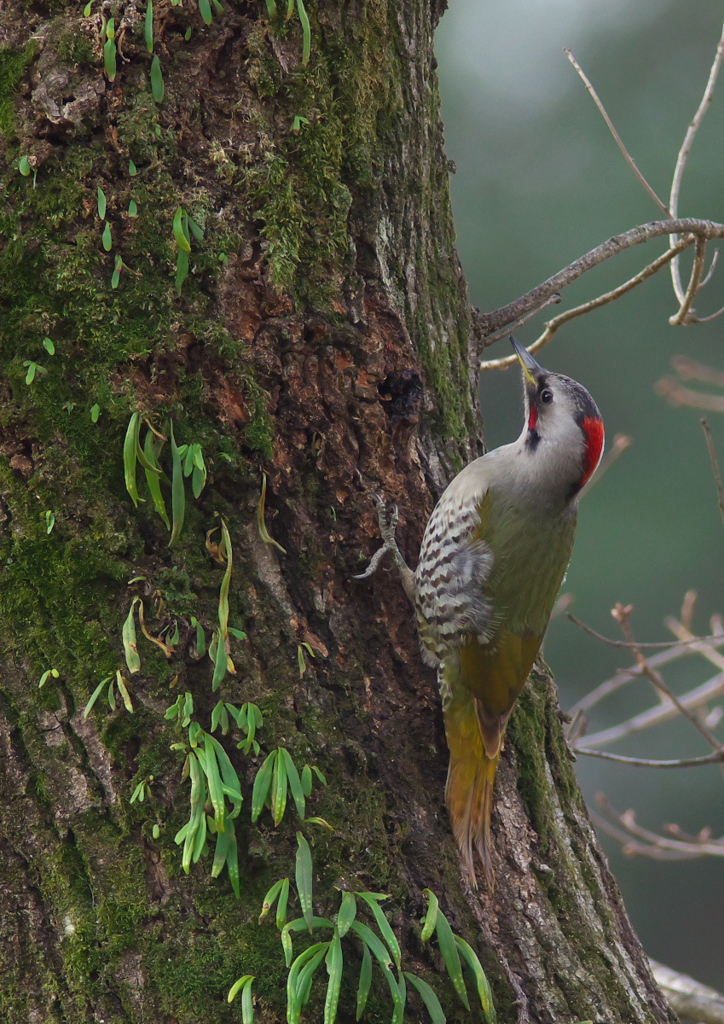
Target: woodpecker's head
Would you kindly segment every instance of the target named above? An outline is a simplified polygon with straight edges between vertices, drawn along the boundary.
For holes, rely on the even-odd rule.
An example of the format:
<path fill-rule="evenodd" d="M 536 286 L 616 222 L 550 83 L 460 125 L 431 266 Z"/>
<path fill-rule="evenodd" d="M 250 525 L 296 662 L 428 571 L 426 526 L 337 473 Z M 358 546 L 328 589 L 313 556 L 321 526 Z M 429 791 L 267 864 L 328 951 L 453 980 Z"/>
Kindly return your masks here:
<path fill-rule="evenodd" d="M 541 367 L 525 348 L 511 337 L 511 341 L 522 368 L 524 389 L 525 421 L 521 439 L 527 452 L 538 461 L 547 463 L 550 472 L 558 472 L 571 497 L 576 495 L 595 471 L 602 455 L 604 443 L 604 428 L 600 412 L 588 391 L 580 384 L 566 376 L 548 371 Z"/>

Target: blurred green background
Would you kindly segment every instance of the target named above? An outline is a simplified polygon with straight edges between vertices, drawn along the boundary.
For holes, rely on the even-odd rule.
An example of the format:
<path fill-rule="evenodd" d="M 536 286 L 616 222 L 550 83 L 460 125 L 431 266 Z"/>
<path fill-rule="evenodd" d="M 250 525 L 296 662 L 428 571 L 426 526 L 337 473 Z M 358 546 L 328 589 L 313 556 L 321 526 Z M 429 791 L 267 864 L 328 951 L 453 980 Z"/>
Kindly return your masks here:
<path fill-rule="evenodd" d="M 661 197 L 667 202 L 676 154 L 701 97 L 720 35 L 724 4 L 710 0 L 451 0 L 436 36 L 448 157 L 458 166 L 451 182 L 460 253 L 474 305 L 487 312 L 507 303 L 615 233 L 662 216 L 622 158 L 593 103 L 561 50 L 570 47 L 596 88 L 632 156 Z M 621 431 L 635 443 L 583 503 L 575 553 L 564 589 L 576 596 L 572 612 L 606 635 L 621 637 L 609 613 L 616 601 L 635 604 L 633 624 L 639 641 L 671 639 L 662 618 L 679 610 L 684 592 L 691 587 L 700 594 L 694 626 L 705 634 L 711 613 L 724 612 L 723 577 L 724 534 L 698 411 L 672 408 L 654 392 L 655 381 L 670 373 L 670 358 L 679 353 L 724 371 L 724 319 L 684 328 L 667 323 L 677 307 L 666 270 L 618 302 L 566 326 L 540 357 L 541 364 L 582 381 L 602 409 L 609 441 Z M 614 841 L 602 838 L 636 928 L 649 955 L 724 991 L 724 858 L 673 862 L 625 857 Z M 577 770 L 589 805 L 601 790 L 619 811 L 634 807 L 639 822 L 658 833 L 670 821 L 693 833 L 709 825 L 715 837 L 724 834 L 724 780 L 718 767 L 667 771 L 624 767 L 580 757 Z M 601 645 L 562 617 L 552 623 L 544 647 L 566 708 L 629 661 L 625 652 Z M 724 221 L 724 74 L 691 153 L 679 206 L 680 215 Z M 517 335 L 530 344 L 545 319 L 619 284 L 665 249 L 665 239 L 622 254 L 565 291 L 562 302 L 523 327 Z M 481 384 L 488 447 L 511 441 L 522 427 L 519 373 L 486 374 Z M 705 743 L 688 723 L 679 722 L 615 744 L 614 752 L 665 759 L 709 752 Z M 648 684 L 639 681 L 596 711 L 589 732 L 613 724 L 653 703 Z M 664 676 L 680 692 L 716 674 L 699 656 L 683 659 Z M 702 316 L 724 305 L 724 257 L 696 305 Z M 724 415 L 708 415 L 722 465 L 724 461 Z M 508 354 L 507 342 L 501 342 L 486 355 Z M 691 261 L 685 257 L 682 269 L 686 281 Z"/>

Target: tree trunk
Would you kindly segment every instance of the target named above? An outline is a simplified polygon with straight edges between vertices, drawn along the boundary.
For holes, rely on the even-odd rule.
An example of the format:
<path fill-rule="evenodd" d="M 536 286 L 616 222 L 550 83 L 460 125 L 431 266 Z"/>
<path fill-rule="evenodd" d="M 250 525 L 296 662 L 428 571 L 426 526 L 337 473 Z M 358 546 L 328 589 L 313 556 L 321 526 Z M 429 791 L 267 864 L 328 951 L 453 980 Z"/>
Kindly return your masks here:
<path fill-rule="evenodd" d="M 2 532 L 0 742 L 0 906 L 3 936 L 0 1006 L 8 1023 L 239 1021 L 225 994 L 238 975 L 253 973 L 257 1021 L 285 1020 L 287 970 L 273 923 L 256 924 L 263 895 L 276 878 L 293 875 L 297 829 L 312 843 L 315 913 L 334 914 L 341 889 L 383 891 L 405 958 L 438 991 L 449 1020 L 466 1020 L 437 952 L 421 944 L 417 923 L 430 887 L 456 930 L 474 946 L 490 979 L 500 1021 L 664 1021 L 673 1019 L 651 977 L 587 818 L 562 734 L 552 680 L 541 666 L 518 704 L 498 780 L 494 828 L 498 885 L 495 893 L 465 889 L 444 810 L 446 752 L 435 679 L 421 663 L 409 609 L 395 575 L 353 581 L 379 543 L 372 491 L 400 505 L 399 543 L 414 563 L 426 519 L 450 475 L 480 451 L 466 288 L 455 253 L 431 42 L 439 10 L 422 0 L 321 0 L 311 8 L 311 55 L 305 64 L 301 3 L 287 20 L 258 3 L 156 0 L 152 18 L 137 0 L 90 4 L 89 15 L 67 0 L 29 0 L 0 14 L 0 113 L 5 201 L 1 215 L 0 324 L 4 378 L 0 427 Z M 237 822 L 241 898 L 235 898 L 227 871 L 211 878 L 213 848 L 185 873 L 176 834 L 189 818 L 189 784 L 181 768 L 202 764 L 188 727 L 163 715 L 186 692 L 193 696 L 193 720 L 207 733 L 216 701 L 256 703 L 264 715 L 258 754 L 237 749 L 238 728 L 221 740 L 241 781 L 245 803 Z M 325 772 L 328 786 L 314 788 L 307 811 L 333 826 L 301 825 L 291 801 L 277 829 L 267 809 L 251 824 L 251 785 L 266 754 L 280 746 Z M 169 441 L 139 434 L 176 485 L 160 489 L 177 529 L 185 487 L 185 522 L 172 543 L 137 464 L 133 413 Z M 359 953 L 350 945 L 338 1020 L 354 1019 Z M 209 473 L 205 490 L 192 497 L 193 449 L 171 459 L 172 444 L 199 444 Z M 224 631 L 224 589 L 230 573 L 222 521 L 233 549 L 229 622 L 248 639 Z M 389 1020 L 392 1004 L 383 984 L 371 999 L 368 1020 Z M 306 1019 L 321 1019 L 324 983 L 318 980 Z M 204 651 L 195 623 L 216 640 L 216 668 Z M 407 1019 L 426 1014 L 411 994 Z M 103 679 L 102 693 L 86 718 L 84 708 Z M 278 546 L 261 537 L 260 514 Z M 144 502 L 132 503 L 134 472 Z M 223 664 L 226 643 L 237 672 Z"/>

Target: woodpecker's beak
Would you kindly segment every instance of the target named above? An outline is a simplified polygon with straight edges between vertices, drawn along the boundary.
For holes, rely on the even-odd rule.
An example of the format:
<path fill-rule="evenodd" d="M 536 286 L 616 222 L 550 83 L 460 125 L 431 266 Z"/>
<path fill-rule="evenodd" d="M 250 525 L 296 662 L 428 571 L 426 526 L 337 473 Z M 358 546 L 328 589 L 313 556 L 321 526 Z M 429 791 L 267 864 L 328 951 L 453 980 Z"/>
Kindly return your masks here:
<path fill-rule="evenodd" d="M 537 387 L 538 379 L 546 372 L 526 349 L 511 335 L 510 338 L 511 343 L 521 365 L 526 382 L 534 387 Z"/>

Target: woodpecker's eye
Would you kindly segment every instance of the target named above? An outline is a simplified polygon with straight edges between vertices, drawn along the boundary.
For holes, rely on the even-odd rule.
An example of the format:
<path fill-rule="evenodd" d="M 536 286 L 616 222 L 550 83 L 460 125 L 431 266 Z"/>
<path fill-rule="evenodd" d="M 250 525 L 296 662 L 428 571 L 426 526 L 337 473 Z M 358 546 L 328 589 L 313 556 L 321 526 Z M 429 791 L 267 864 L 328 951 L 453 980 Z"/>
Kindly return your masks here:
<path fill-rule="evenodd" d="M 540 395 L 540 401 L 544 404 L 550 404 L 553 400 L 553 393 L 548 389 L 544 389 Z"/>

